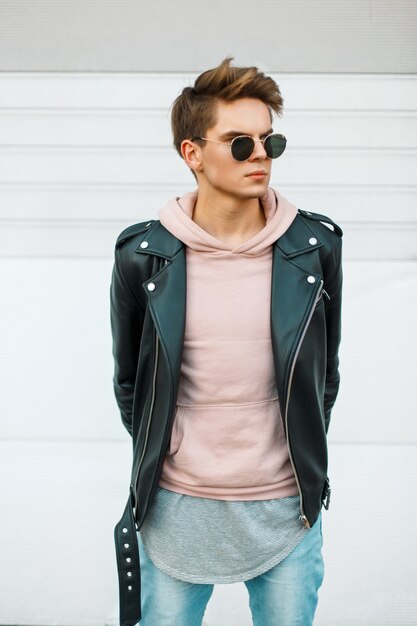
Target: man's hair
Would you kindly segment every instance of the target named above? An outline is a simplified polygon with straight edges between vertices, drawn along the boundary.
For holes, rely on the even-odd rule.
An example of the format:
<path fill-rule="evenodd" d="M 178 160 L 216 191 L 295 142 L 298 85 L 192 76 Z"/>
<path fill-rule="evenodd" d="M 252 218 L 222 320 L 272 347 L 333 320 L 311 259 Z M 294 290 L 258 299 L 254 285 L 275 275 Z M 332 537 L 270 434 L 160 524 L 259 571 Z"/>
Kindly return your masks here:
<path fill-rule="evenodd" d="M 215 68 L 205 71 L 197 77 L 193 87 L 185 87 L 173 103 L 171 115 L 171 124 L 174 147 L 181 156 L 181 144 L 184 139 L 191 139 L 197 136 L 205 136 L 206 130 L 216 124 L 216 106 L 218 101 L 225 101 L 229 102 L 247 97 L 258 99 L 267 104 L 272 122 L 272 111 L 281 116 L 283 107 L 283 100 L 278 86 L 272 78 L 268 77 L 256 67 L 235 67 L 229 66 L 234 57 L 227 57 Z"/>

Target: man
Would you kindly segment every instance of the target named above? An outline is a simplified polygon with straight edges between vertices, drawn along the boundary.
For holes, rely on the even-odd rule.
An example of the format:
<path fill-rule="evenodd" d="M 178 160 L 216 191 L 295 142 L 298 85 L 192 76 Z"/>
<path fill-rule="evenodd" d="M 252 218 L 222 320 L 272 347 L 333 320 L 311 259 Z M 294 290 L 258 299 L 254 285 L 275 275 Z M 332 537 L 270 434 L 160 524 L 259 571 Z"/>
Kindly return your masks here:
<path fill-rule="evenodd" d="M 330 489 L 327 473 L 327 432 L 339 385 L 338 352 L 341 335 L 342 229 L 328 217 L 299 209 L 269 184 L 272 160 L 283 154 L 287 139 L 272 129 L 273 113 L 281 114 L 283 101 L 277 84 L 255 68 L 234 68 L 229 57 L 217 67 L 202 74 L 176 98 L 172 111 L 172 127 L 175 147 L 197 180 L 197 189 L 169 201 L 155 219 L 128 227 L 117 238 L 111 288 L 111 319 L 115 365 L 114 388 L 123 423 L 132 437 L 133 459 L 129 499 L 124 513 L 114 532 L 118 562 L 121 624 L 148 626 L 200 626 L 214 584 L 245 581 L 254 626 L 311 626 L 323 577 L 321 506 L 328 508 Z"/>

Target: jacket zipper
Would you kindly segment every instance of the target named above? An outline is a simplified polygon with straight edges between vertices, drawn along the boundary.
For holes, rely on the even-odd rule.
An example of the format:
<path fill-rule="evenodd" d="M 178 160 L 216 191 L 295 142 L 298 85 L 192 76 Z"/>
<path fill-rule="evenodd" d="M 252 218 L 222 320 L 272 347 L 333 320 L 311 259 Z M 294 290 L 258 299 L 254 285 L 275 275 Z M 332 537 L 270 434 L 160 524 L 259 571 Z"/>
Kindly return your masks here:
<path fill-rule="evenodd" d="M 155 343 L 155 357 L 152 381 L 152 394 L 147 425 L 144 444 L 143 448 L 134 479 L 133 484 L 131 482 L 130 486 L 133 492 L 134 502 L 135 516 L 136 518 L 137 494 L 137 487 L 139 475 L 146 451 L 149 435 L 150 427 L 152 419 L 156 388 L 156 377 L 158 364 L 159 346 L 158 335 L 156 329 L 154 329 Z M 168 263 L 168 259 L 164 259 L 164 266 Z"/>
<path fill-rule="evenodd" d="M 300 514 L 299 519 L 303 524 L 305 528 L 310 528 L 311 526 L 307 517 L 303 509 L 303 498 L 299 480 L 296 470 L 294 462 L 292 457 L 289 439 L 288 422 L 288 409 L 291 385 L 296 361 L 300 348 L 318 300 L 319 300 L 323 290 L 324 281 L 321 278 L 319 289 L 313 305 L 311 308 L 309 315 L 298 344 L 291 367 L 286 399 L 285 414 L 285 424 L 287 436 L 287 445 L 289 453 L 289 456 L 293 470 L 295 476 L 300 497 Z M 326 292 L 327 297 L 330 298 Z"/>

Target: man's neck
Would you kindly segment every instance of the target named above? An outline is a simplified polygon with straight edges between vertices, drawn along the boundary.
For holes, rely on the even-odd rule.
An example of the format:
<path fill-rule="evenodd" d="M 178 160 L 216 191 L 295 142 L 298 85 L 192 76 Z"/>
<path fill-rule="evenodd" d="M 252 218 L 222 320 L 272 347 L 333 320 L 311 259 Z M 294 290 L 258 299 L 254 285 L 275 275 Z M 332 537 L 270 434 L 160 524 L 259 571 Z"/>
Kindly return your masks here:
<path fill-rule="evenodd" d="M 234 197 L 215 194 L 206 194 L 199 189 L 197 201 L 193 211 L 192 220 L 207 232 L 222 241 L 235 247 L 251 238 L 264 227 L 266 222 L 264 210 L 258 198 L 241 199 Z"/>

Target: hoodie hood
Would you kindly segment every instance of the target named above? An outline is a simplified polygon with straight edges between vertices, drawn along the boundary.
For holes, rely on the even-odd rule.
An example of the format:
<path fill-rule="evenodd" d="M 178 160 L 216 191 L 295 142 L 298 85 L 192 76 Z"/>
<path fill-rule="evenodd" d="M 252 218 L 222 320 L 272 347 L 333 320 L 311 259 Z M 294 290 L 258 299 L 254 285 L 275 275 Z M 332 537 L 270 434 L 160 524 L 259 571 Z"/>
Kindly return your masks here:
<path fill-rule="evenodd" d="M 281 236 L 285 233 L 298 213 L 297 207 L 275 189 L 269 187 L 264 197 L 261 198 L 261 204 L 265 214 L 266 224 L 261 230 L 248 240 L 235 247 L 217 238 L 206 231 L 191 219 L 198 195 L 198 191 L 188 192 L 178 198 L 172 198 L 157 214 L 162 225 L 172 234 L 190 248 L 194 250 L 218 255 L 239 254 L 246 256 L 257 256 L 261 254 Z"/>

